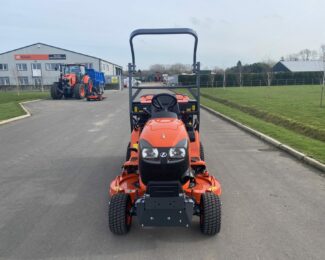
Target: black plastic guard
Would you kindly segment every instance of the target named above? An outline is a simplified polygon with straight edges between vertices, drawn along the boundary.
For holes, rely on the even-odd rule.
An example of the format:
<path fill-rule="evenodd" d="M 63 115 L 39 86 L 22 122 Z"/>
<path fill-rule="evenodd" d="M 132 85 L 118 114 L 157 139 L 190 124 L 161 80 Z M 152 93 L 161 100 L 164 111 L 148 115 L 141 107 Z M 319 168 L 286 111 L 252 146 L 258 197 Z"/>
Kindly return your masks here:
<path fill-rule="evenodd" d="M 145 226 L 179 226 L 188 227 L 190 226 L 193 213 L 194 201 L 183 194 L 178 195 L 180 196 L 174 197 L 150 197 L 149 195 L 145 195 L 144 197 L 137 200 L 136 205 L 136 214 L 140 225 Z"/>

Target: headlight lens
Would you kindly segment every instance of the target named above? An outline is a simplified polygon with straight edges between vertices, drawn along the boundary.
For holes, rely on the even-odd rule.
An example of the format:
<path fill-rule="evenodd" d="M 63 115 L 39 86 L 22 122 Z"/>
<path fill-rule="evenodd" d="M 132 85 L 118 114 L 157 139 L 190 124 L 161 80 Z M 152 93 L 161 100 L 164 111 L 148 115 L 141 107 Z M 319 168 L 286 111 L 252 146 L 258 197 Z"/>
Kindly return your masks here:
<path fill-rule="evenodd" d="M 169 157 L 173 159 L 180 159 L 185 158 L 186 154 L 186 152 L 185 148 L 180 148 L 174 147 L 176 148 L 170 148 L 169 153 Z"/>
<path fill-rule="evenodd" d="M 145 159 L 154 159 L 158 158 L 158 149 L 156 148 L 143 148 L 142 151 L 142 157 Z"/>

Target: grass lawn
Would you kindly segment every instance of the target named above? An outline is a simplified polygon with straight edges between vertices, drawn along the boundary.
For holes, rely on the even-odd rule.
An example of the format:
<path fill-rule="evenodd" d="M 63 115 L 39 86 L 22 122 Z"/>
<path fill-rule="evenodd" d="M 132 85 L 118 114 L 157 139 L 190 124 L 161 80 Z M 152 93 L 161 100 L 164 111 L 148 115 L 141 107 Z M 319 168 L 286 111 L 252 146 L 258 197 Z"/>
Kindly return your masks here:
<path fill-rule="evenodd" d="M 306 125 L 312 126 L 319 129 L 325 129 L 325 100 L 323 109 L 320 106 L 320 100 L 321 86 L 317 85 L 311 86 L 283 86 L 261 87 L 256 87 L 228 88 L 224 89 L 220 88 L 216 89 L 202 88 L 201 93 L 219 97 L 219 98 L 235 102 L 235 103 L 255 108 L 262 111 L 266 111 L 272 114 L 279 115 L 286 118 L 291 119 Z"/>
<path fill-rule="evenodd" d="M 221 88 L 201 88 L 202 95 L 201 102 L 205 105 L 251 127 L 276 139 L 320 161 L 325 162 L 325 144 L 324 140 L 325 126 L 325 107 L 321 108 L 319 106 L 321 86 L 283 86 L 279 87 L 262 87 L 230 88 L 223 89 Z"/>
<path fill-rule="evenodd" d="M 49 97 L 49 93 L 47 92 L 22 92 L 18 96 L 16 92 L 0 92 L 0 121 L 25 114 L 24 110 L 20 107 L 19 102 L 27 101 L 37 99 L 44 99 Z"/>

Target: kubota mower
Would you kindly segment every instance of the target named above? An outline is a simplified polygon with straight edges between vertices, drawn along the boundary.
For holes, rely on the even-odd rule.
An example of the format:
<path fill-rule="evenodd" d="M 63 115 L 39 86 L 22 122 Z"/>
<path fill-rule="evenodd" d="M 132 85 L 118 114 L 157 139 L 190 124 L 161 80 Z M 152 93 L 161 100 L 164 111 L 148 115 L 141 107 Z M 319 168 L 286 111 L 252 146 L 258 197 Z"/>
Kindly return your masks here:
<path fill-rule="evenodd" d="M 86 93 L 86 89 L 92 84 L 91 79 L 86 73 L 85 65 L 81 64 L 64 64 L 60 66 L 60 76 L 59 81 L 54 83 L 51 87 L 51 97 L 54 99 L 60 99 L 64 96 L 66 98 L 72 98 L 81 99 L 85 98 Z"/>
<path fill-rule="evenodd" d="M 187 227 L 191 225 L 193 215 L 199 217 L 201 233 L 208 235 L 215 235 L 220 231 L 221 219 L 221 203 L 219 197 L 221 193 L 220 183 L 208 171 L 204 159 L 203 147 L 200 141 L 200 63 L 196 61 L 196 52 L 198 39 L 196 32 L 190 29 L 141 29 L 133 31 L 130 37 L 132 60 L 128 67 L 129 73 L 129 96 L 131 135 L 130 142 L 127 148 L 126 159 L 122 169 L 122 173 L 111 182 L 109 191 L 111 198 L 109 206 L 108 219 L 109 229 L 116 234 L 126 234 L 131 226 L 132 218 L 136 216 L 139 224 L 143 227 L 154 226 L 176 226 Z M 182 86 L 190 91 L 194 99 L 190 99 L 186 94 L 173 94 L 177 87 L 171 86 L 165 86 L 148 87 L 132 85 L 132 78 L 136 70 L 133 43 L 133 38 L 138 35 L 150 35 L 154 34 L 188 34 L 194 37 L 193 71 L 196 75 L 196 86 Z M 146 94 L 137 99 L 142 90 L 149 91 L 154 89 L 169 93 Z"/>

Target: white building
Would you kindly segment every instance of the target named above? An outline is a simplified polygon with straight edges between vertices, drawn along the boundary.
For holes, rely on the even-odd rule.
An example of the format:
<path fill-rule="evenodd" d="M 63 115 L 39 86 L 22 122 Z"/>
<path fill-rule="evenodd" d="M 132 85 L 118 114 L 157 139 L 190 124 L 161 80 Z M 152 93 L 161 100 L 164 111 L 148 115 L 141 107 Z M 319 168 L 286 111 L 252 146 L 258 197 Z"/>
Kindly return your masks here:
<path fill-rule="evenodd" d="M 59 64 L 67 64 L 80 63 L 84 64 L 88 67 L 103 72 L 107 76 L 122 75 L 122 67 L 118 65 L 102 59 L 92 56 L 56 47 L 42 43 L 36 43 L 27 46 L 2 53 L 0 53 L 0 86 L 7 85 L 16 85 L 17 83 L 20 85 L 50 85 L 55 81 L 57 81 L 60 73 L 57 69 Z"/>

